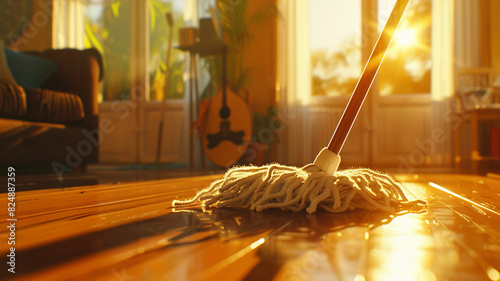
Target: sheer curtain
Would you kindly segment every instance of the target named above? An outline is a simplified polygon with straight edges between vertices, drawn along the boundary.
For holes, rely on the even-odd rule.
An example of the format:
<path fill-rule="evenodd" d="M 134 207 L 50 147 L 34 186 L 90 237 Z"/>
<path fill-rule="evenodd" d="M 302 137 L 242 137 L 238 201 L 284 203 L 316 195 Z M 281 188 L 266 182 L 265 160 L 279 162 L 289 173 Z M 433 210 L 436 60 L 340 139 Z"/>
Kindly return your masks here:
<path fill-rule="evenodd" d="M 486 67 L 490 67 L 489 12 L 489 1 L 480 1 L 457 0 L 452 1 L 455 6 L 455 24 L 456 28 L 455 33 L 455 63 L 457 68 Z"/>
<path fill-rule="evenodd" d="M 282 144 L 278 162 L 288 165 L 300 166 L 312 162 L 315 156 L 311 150 L 311 140 L 314 136 L 310 124 L 309 107 L 311 92 L 310 66 L 309 25 L 309 1 L 297 0 L 278 0 L 278 6 L 283 18 L 279 21 L 278 36 L 278 83 L 277 88 L 279 92 L 279 108 L 284 126 L 282 133 Z"/>
<path fill-rule="evenodd" d="M 432 1 L 432 45 L 431 96 L 432 100 L 431 107 L 431 133 L 429 145 L 435 147 L 435 152 L 432 161 L 434 165 L 450 165 L 451 159 L 453 133 L 451 129 L 450 122 L 453 120 L 454 114 L 452 105 L 454 93 L 454 73 L 455 55 L 453 51 L 455 43 L 454 35 L 455 23 L 455 0 L 441 0 L 437 1 Z"/>
<path fill-rule="evenodd" d="M 78 0 L 55 0 L 53 3 L 53 28 L 52 47 L 57 49 L 62 48 L 71 48 L 84 49 L 84 32 L 85 28 L 84 26 L 85 22 L 84 5 L 84 1 Z"/>
<path fill-rule="evenodd" d="M 456 71 L 461 68 L 482 67 L 489 67 L 489 39 L 487 21 L 483 20 L 488 13 L 488 7 L 485 1 L 451 0 L 434 0 L 432 4 L 432 82 L 431 86 L 432 106 L 432 128 L 429 145 L 433 145 L 437 151 L 433 155 L 433 163 L 437 165 L 450 165 L 453 160 L 452 150 L 455 132 L 460 124 L 459 119 L 455 114 L 454 108 L 456 87 Z"/>

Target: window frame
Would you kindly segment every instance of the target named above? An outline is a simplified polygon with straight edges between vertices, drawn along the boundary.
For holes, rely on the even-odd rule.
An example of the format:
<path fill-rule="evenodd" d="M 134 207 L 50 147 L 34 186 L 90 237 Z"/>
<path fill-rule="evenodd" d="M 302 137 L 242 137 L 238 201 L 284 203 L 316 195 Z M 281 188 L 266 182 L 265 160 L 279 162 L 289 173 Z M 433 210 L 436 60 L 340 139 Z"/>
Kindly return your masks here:
<path fill-rule="evenodd" d="M 359 31 L 362 35 L 360 39 L 361 49 L 361 70 L 363 69 L 371 53 L 385 22 L 380 22 L 388 19 L 381 18 L 378 8 L 379 1 L 367 0 L 359 0 L 361 3 L 360 7 L 361 9 L 361 30 Z M 418 104 L 431 102 L 431 89 L 432 81 L 430 81 L 429 90 L 428 92 L 406 94 L 395 93 L 385 96 L 380 95 L 380 90 L 378 86 L 380 78 L 378 74 L 370 90 L 373 93 L 368 96 L 375 96 L 368 99 L 377 99 L 380 104 L 389 104 L 404 103 L 409 101 L 418 103 Z M 310 104 L 319 106 L 328 105 L 335 105 L 344 104 L 351 95 L 341 96 L 314 96 L 311 89 Z M 370 22 L 377 22 L 378 24 L 377 34 L 370 34 L 370 31 L 368 27 Z M 385 17 L 389 17 L 388 13 Z"/>

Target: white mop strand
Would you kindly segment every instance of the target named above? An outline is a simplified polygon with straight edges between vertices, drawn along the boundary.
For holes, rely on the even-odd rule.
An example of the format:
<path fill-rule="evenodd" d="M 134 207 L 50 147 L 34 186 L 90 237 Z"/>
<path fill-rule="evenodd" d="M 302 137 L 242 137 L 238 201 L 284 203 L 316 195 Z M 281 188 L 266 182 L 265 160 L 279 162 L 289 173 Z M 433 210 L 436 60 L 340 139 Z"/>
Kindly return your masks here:
<path fill-rule="evenodd" d="M 329 175 L 315 166 L 311 164 L 301 168 L 272 164 L 263 167 L 247 166 L 237 167 L 229 170 L 222 179 L 216 181 L 189 200 L 173 200 L 173 206 L 189 206 L 197 201 L 201 201 L 203 209 L 210 207 L 241 207 L 259 211 L 271 208 L 278 208 L 295 212 L 305 210 L 309 213 L 315 213 L 318 207 L 330 212 L 341 212 L 358 208 L 372 210 L 381 210 L 392 213 L 397 209 L 426 203 L 420 200 L 409 201 L 404 194 L 400 186 L 388 175 L 368 169 L 351 169 L 338 171 L 333 175 Z"/>

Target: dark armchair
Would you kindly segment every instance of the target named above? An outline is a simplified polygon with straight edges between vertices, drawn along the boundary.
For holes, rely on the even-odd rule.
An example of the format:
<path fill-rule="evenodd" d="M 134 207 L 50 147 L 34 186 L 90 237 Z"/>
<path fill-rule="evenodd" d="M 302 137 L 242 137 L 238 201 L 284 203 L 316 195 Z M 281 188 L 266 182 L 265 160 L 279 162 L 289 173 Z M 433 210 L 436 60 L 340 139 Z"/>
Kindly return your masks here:
<path fill-rule="evenodd" d="M 95 49 L 78 50 L 74 49 L 51 49 L 41 52 L 30 51 L 25 53 L 58 62 L 57 71 L 39 88 L 55 91 L 74 94 L 79 96 L 83 105 L 84 115 L 83 119 L 64 123 L 58 123 L 17 118 L 0 118 L 0 166 L 36 166 L 51 169 L 57 172 L 67 172 L 77 167 L 98 161 L 99 140 L 98 111 L 98 97 L 99 85 L 103 77 L 103 64 L 101 54 Z"/>

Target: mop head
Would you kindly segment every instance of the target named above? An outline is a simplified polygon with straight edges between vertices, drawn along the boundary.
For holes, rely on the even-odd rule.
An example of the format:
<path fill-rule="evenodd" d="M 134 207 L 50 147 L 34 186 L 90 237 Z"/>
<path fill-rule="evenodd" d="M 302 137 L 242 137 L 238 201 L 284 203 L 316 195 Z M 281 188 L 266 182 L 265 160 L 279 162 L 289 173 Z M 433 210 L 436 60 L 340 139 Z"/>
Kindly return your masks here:
<path fill-rule="evenodd" d="M 312 164 L 299 168 L 273 164 L 261 167 L 249 166 L 236 167 L 228 170 L 223 178 L 214 182 L 205 189 L 198 192 L 193 198 L 186 200 L 174 200 L 172 204 L 176 207 L 188 207 L 200 201 L 204 210 L 210 207 L 233 207 L 248 208 L 259 212 L 271 208 L 277 208 L 294 212 L 305 210 L 309 213 L 314 213 L 320 208 L 330 212 L 341 212 L 358 208 L 372 210 L 381 210 L 391 213 L 411 208 L 417 205 L 421 206 L 427 203 L 421 200 L 409 201 L 398 184 L 388 175 L 368 169 L 351 169 L 338 171 L 333 175 L 327 173 Z"/>

